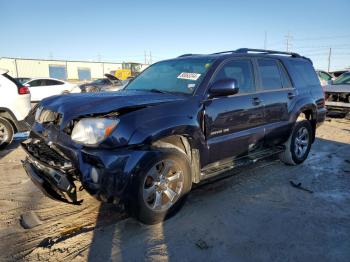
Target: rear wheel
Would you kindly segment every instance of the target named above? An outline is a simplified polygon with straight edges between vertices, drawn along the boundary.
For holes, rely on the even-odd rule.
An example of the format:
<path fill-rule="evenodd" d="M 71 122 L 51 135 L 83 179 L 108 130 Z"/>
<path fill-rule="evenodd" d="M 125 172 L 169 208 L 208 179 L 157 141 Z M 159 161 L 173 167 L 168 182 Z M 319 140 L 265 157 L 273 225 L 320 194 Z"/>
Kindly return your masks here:
<path fill-rule="evenodd" d="M 164 220 L 175 213 L 179 209 L 191 187 L 190 170 L 189 162 L 186 155 L 175 149 L 170 149 L 162 152 L 161 155 L 157 155 L 152 160 L 147 160 L 147 164 L 142 168 L 137 176 L 134 187 L 137 191 L 137 197 L 130 203 L 132 207 L 134 215 L 142 222 L 146 224 L 155 224 Z"/>
<path fill-rule="evenodd" d="M 311 148 L 312 140 L 312 127 L 309 120 L 302 120 L 304 121 L 296 122 L 291 135 L 288 140 L 285 144 L 285 151 L 280 154 L 280 160 L 286 164 L 291 165 L 295 165 L 300 164 L 305 161 L 308 155 Z"/>
<path fill-rule="evenodd" d="M 14 130 L 10 122 L 4 118 L 0 118 L 0 149 L 2 149 L 4 148 L 12 142 L 14 133 Z"/>

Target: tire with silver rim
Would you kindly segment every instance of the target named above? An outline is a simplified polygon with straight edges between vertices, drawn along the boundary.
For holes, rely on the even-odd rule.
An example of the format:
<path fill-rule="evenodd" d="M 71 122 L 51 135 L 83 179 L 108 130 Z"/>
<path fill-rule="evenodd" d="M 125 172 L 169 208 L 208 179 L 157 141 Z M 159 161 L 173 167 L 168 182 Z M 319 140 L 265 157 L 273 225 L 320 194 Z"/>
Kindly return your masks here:
<path fill-rule="evenodd" d="M 14 132 L 13 128 L 11 124 L 7 119 L 3 118 L 0 117 L 0 149 L 2 149 L 4 148 L 12 142 L 13 138 Z"/>
<path fill-rule="evenodd" d="M 291 165 L 295 165 L 300 164 L 305 161 L 308 155 L 311 148 L 312 140 L 312 127 L 309 120 L 302 120 L 304 121 L 296 122 L 291 135 L 288 140 L 285 144 L 285 151 L 280 154 L 280 160 L 286 164 Z"/>
<path fill-rule="evenodd" d="M 140 221 L 146 224 L 152 224 L 159 223 L 175 213 L 184 201 L 186 194 L 191 190 L 191 182 L 190 165 L 186 155 L 178 150 L 174 149 L 167 149 L 160 152 L 150 159 L 145 160 L 145 164 L 140 168 L 136 178 L 134 187 L 137 191 L 137 197 L 133 199 L 131 205 L 133 208 L 133 212 Z"/>

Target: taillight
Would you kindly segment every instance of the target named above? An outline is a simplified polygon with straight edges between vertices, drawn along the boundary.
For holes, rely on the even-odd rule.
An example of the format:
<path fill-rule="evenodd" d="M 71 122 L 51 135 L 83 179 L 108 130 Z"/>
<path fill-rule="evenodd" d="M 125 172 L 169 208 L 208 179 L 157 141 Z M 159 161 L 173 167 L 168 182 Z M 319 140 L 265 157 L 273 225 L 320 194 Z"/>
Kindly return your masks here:
<path fill-rule="evenodd" d="M 26 94 L 30 94 L 30 92 L 29 88 L 25 86 L 20 86 L 22 87 L 18 87 L 18 94 L 22 95 Z"/>

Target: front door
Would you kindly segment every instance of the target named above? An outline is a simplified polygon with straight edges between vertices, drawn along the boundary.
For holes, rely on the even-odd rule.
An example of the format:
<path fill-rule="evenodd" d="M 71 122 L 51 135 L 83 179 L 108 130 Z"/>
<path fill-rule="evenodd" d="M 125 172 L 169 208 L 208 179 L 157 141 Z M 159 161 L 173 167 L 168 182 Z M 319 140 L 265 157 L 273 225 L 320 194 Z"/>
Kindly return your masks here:
<path fill-rule="evenodd" d="M 250 59 L 237 58 L 225 62 L 217 72 L 214 77 L 212 83 L 219 80 L 226 79 L 236 79 L 240 91 L 235 95 L 223 97 L 217 97 L 209 99 L 205 102 L 205 118 L 206 130 L 205 130 L 209 155 L 207 161 L 204 165 L 218 161 L 223 159 L 241 155 L 254 148 L 259 142 L 263 141 L 264 133 L 264 106 L 259 96 L 256 92 L 255 78 L 253 71 L 253 65 Z"/>

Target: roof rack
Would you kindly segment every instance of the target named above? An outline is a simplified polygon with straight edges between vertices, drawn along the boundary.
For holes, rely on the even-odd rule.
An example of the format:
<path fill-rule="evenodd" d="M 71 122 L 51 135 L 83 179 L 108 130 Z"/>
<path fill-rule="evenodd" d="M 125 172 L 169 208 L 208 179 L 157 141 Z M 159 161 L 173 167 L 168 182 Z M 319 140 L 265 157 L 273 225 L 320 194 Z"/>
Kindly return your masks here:
<path fill-rule="evenodd" d="M 177 57 L 182 57 L 191 56 L 195 54 L 187 53 L 189 54 L 184 54 Z"/>
<path fill-rule="evenodd" d="M 289 55 L 293 57 L 301 57 L 299 54 L 291 52 L 286 52 L 270 50 L 260 49 L 242 48 L 239 49 L 230 51 L 226 51 L 215 53 L 213 54 L 217 54 L 234 53 L 247 53 L 251 52 L 265 54 L 278 54 Z"/>
<path fill-rule="evenodd" d="M 236 50 L 235 49 L 235 53 L 245 53 L 252 52 L 256 53 L 271 54 L 278 54 L 289 55 L 293 57 L 301 57 L 298 53 L 290 52 L 286 52 L 270 50 L 260 49 L 259 49 L 241 48 Z"/>

